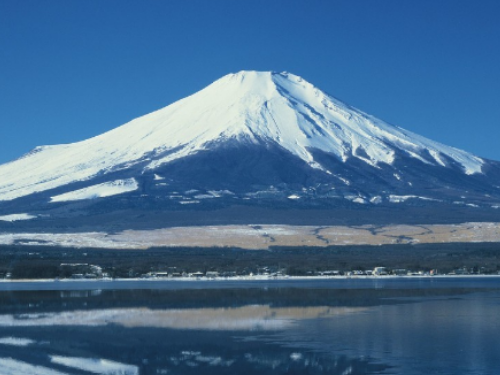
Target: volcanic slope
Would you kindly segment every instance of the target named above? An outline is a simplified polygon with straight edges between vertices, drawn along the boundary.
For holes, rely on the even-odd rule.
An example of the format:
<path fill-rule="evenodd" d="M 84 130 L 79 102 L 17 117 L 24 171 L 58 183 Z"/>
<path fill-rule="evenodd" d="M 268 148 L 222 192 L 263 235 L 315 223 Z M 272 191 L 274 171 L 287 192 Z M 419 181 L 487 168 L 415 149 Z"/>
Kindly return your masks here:
<path fill-rule="evenodd" d="M 0 166 L 0 215 L 83 215 L 91 213 L 108 213 L 119 210 L 158 211 L 192 210 L 240 205 L 288 208 L 342 208 L 377 207 L 449 206 L 495 211 L 500 205 L 500 163 L 482 158 L 428 139 L 370 116 L 328 95 L 298 76 L 288 73 L 243 71 L 225 76 L 195 94 L 98 136 L 77 143 L 51 146 L 41 146 L 17 160 Z"/>

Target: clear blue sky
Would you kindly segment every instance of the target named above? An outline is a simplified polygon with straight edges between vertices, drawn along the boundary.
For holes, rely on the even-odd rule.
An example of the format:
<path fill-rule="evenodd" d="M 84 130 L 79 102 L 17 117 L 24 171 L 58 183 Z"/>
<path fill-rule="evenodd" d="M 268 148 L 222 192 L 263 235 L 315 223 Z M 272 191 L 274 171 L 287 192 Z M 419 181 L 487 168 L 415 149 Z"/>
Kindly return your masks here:
<path fill-rule="evenodd" d="M 500 161 L 500 0 L 417 0 L 302 0 L 171 0 L 167 1 L 87 0 L 0 0 L 0 163 L 14 159 L 38 145 L 74 142 L 102 133 L 134 118 L 165 106 L 202 88 L 225 74 L 242 70 L 264 70 L 287 71 L 299 75 L 334 96 L 382 119 L 438 141 Z"/>

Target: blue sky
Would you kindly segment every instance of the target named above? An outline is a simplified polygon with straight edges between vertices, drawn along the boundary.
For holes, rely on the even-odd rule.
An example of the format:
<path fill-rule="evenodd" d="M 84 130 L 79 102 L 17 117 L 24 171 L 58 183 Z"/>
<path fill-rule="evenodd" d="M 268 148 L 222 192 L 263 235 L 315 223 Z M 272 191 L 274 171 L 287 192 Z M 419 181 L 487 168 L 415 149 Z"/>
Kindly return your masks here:
<path fill-rule="evenodd" d="M 309 0 L 305 1 L 283 0 L 172 0 L 166 1 L 76 0 L 0 0 L 0 163 L 14 159 L 38 145 L 75 142 L 109 130 L 134 118 L 165 106 L 202 88 L 225 74 L 242 70 L 263 70 L 288 71 L 301 76 L 328 93 L 379 118 L 443 143 L 464 149 L 484 157 L 500 160 L 500 16 L 500 1 L 370 0 Z"/>

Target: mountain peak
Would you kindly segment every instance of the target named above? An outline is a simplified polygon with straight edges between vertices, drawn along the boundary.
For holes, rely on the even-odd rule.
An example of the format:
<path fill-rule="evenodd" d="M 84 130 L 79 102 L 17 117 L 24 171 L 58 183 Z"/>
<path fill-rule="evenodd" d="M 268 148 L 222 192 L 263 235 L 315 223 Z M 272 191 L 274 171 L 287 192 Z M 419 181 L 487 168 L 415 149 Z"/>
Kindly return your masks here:
<path fill-rule="evenodd" d="M 229 79 L 229 80 L 234 79 L 251 79 L 268 80 L 272 80 L 273 75 L 278 75 L 287 76 L 288 72 L 265 71 L 249 70 L 242 70 L 235 73 L 230 73 L 222 77 L 215 82 L 222 80 Z"/>
<path fill-rule="evenodd" d="M 295 85 L 302 86 L 304 89 L 307 85 L 310 89 L 315 88 L 302 78 L 293 74 L 286 72 L 262 71 L 243 70 L 236 73 L 231 73 L 219 79 L 207 87 L 219 90 L 238 90 L 240 95 L 249 94 L 254 94 L 270 98 L 277 95 L 285 86 Z"/>
<path fill-rule="evenodd" d="M 446 168 L 460 168 L 461 172 L 469 175 L 482 172 L 483 160 L 467 152 L 440 144 L 372 117 L 326 94 L 302 78 L 287 72 L 240 71 L 223 77 L 195 94 L 98 136 L 78 143 L 41 148 L 16 161 L 0 166 L 0 200 L 9 200 L 77 181 L 82 181 L 135 166 L 143 171 L 154 170 L 174 161 L 212 149 L 228 141 L 256 145 L 273 145 L 299 159 L 320 173 L 331 175 L 337 172 L 313 156 L 318 152 L 330 155 L 343 163 L 353 159 L 371 168 L 391 167 L 399 156 L 408 157 L 422 164 Z"/>

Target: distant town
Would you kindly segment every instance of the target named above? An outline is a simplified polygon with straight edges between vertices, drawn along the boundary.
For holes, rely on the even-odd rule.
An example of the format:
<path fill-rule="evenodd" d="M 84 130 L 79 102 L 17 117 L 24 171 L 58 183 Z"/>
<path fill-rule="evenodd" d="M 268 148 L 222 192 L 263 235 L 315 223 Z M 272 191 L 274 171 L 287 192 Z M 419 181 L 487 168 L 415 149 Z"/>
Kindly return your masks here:
<path fill-rule="evenodd" d="M 162 270 L 152 271 L 142 274 L 138 274 L 131 269 L 128 274 L 119 278 L 136 278 L 152 280 L 159 279 L 191 278 L 196 279 L 243 278 L 248 279 L 254 278 L 258 279 L 266 278 L 270 279 L 277 278 L 283 278 L 296 276 L 309 277 L 375 277 L 392 276 L 409 277 L 414 276 L 421 277 L 425 276 L 452 275 L 500 275 L 500 271 L 492 272 L 488 272 L 485 267 L 474 267 L 470 268 L 464 267 L 458 268 L 446 273 L 440 273 L 438 269 L 424 270 L 410 270 L 402 268 L 389 268 L 380 266 L 370 270 L 333 270 L 311 271 L 299 274 L 288 273 L 286 269 L 280 269 L 276 267 L 261 267 L 253 272 L 251 270 L 237 271 L 201 271 L 189 272 L 172 267 Z M 61 263 L 59 267 L 61 273 L 54 279 L 101 279 L 108 280 L 113 278 L 112 274 L 104 271 L 101 266 L 87 263 Z M 12 279 L 12 274 L 9 272 L 0 274 L 0 278 L 6 280 Z"/>
<path fill-rule="evenodd" d="M 245 278 L 322 277 L 372 277 L 399 276 L 403 277 L 449 275 L 500 275 L 500 243 L 469 243 L 464 244 L 442 244 L 363 246 L 334 246 L 327 248 L 302 247 L 278 248 L 267 250 L 246 250 L 235 248 L 154 248 L 142 250 L 79 249 L 50 246 L 0 246 L 0 280 L 38 279 L 168 279 L 182 278 L 187 279 Z"/>

